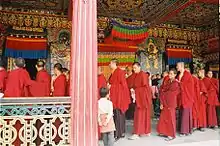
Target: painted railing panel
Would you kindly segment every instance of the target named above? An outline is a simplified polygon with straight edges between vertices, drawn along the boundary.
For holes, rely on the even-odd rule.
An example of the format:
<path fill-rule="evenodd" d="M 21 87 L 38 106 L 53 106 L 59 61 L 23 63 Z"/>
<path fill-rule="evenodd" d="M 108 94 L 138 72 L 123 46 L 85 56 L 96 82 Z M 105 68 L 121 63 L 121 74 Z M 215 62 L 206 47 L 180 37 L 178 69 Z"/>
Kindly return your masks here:
<path fill-rule="evenodd" d="M 70 123 L 70 97 L 61 97 L 59 98 L 35 98 L 37 99 L 31 98 L 22 98 L 0 99 L 0 145 L 3 146 L 40 146 L 49 146 L 47 145 L 54 146 L 56 145 L 61 146 L 70 145 L 70 128 L 71 130 Z"/>

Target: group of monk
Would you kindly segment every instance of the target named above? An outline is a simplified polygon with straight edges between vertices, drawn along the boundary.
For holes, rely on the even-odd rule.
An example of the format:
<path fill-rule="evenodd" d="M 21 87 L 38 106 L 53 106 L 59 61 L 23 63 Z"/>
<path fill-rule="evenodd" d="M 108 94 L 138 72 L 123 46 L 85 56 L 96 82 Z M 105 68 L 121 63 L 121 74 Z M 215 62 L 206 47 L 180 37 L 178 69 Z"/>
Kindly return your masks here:
<path fill-rule="evenodd" d="M 56 63 L 54 66 L 54 74 L 52 77 L 48 73 L 45 68 L 45 62 L 41 60 L 39 60 L 36 64 L 36 68 L 37 72 L 35 80 L 31 80 L 30 76 L 26 69 L 25 68 L 25 60 L 22 58 L 16 58 L 14 62 L 14 69 L 10 71 L 8 71 L 4 68 L 4 64 L 2 60 L 0 60 L 0 92 L 3 93 L 5 98 L 10 97 L 46 97 L 53 96 L 57 97 L 62 96 L 69 96 L 69 87 L 70 83 L 69 78 L 69 73 L 68 69 L 62 67 L 61 63 Z"/>
<path fill-rule="evenodd" d="M 196 73 L 192 75 L 188 69 L 184 67 L 183 61 L 176 64 L 176 69 L 172 69 L 163 75 L 162 82 L 159 89 L 160 110 L 160 116 L 157 125 L 157 129 L 158 135 L 167 137 L 164 139 L 168 141 L 175 139 L 177 130 L 178 129 L 180 136 L 186 136 L 192 134 L 193 131 L 197 130 L 204 131 L 206 127 L 214 129 L 218 127 L 218 123 L 216 111 L 216 107 L 220 106 L 218 80 L 212 77 L 212 71 L 208 71 L 207 77 L 203 68 Z M 150 85 L 150 75 L 141 70 L 141 65 L 137 62 L 133 63 L 132 68 L 133 68 L 132 72 L 126 72 L 118 67 L 119 63 L 117 59 L 112 59 L 109 65 L 112 71 L 108 80 L 106 80 L 102 72 L 101 67 L 99 67 L 98 78 L 98 88 L 107 87 L 110 92 L 110 100 L 112 101 L 114 110 L 114 120 L 116 129 L 115 134 L 115 140 L 125 137 L 125 113 L 128 109 L 130 103 L 135 103 L 134 122 L 133 135 L 128 139 L 133 140 L 140 138 L 140 136 L 150 136 L 151 132 L 151 121 L 152 99 L 153 94 Z M 176 118 L 177 110 L 179 115 Z"/>

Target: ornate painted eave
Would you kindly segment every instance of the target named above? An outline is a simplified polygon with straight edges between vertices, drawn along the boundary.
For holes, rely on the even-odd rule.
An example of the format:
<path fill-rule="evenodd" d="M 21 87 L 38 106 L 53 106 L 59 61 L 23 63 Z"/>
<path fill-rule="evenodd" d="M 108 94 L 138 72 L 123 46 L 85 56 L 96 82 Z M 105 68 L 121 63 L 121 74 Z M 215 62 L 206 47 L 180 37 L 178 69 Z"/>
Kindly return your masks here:
<path fill-rule="evenodd" d="M 7 25 L 14 26 L 24 27 L 31 28 L 71 28 L 71 21 L 68 21 L 67 17 L 58 15 L 38 13 L 17 12 L 5 11 L 0 11 L 0 23 Z"/>

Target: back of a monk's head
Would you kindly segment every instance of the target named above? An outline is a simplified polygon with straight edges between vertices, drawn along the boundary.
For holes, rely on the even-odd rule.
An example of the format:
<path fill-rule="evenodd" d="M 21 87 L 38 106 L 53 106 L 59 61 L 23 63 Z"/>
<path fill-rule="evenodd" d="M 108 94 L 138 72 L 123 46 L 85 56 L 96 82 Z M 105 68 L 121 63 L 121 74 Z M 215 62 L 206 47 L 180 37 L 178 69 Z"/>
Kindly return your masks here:
<path fill-rule="evenodd" d="M 45 62 L 42 60 L 37 61 L 37 65 L 36 63 L 37 67 L 41 68 L 45 66 Z"/>
<path fill-rule="evenodd" d="M 25 66 L 25 60 L 22 58 L 16 58 L 15 61 L 15 66 L 19 68 L 24 68 Z"/>

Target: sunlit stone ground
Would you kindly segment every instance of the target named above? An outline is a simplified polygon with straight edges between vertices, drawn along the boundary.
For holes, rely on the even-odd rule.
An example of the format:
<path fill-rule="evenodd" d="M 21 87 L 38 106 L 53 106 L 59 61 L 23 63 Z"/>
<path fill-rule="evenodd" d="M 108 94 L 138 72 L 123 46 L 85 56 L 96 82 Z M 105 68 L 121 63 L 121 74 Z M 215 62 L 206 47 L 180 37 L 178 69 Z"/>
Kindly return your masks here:
<path fill-rule="evenodd" d="M 127 133 L 126 138 L 120 140 L 116 142 L 114 146 L 220 146 L 220 129 L 214 130 L 208 129 L 207 128 L 205 132 L 195 131 L 192 135 L 185 137 L 179 137 L 177 134 L 177 138 L 173 140 L 170 142 L 166 142 L 163 137 L 161 137 L 157 136 L 156 129 L 156 121 L 152 121 L 153 125 L 151 126 L 153 127 L 152 130 L 153 131 L 150 137 L 141 137 L 140 139 L 136 140 L 128 140 L 128 137 L 131 135 L 132 131 L 132 125 L 133 125 L 132 121 L 127 121 Z M 100 142 L 100 146 L 103 146 L 102 142 Z"/>

